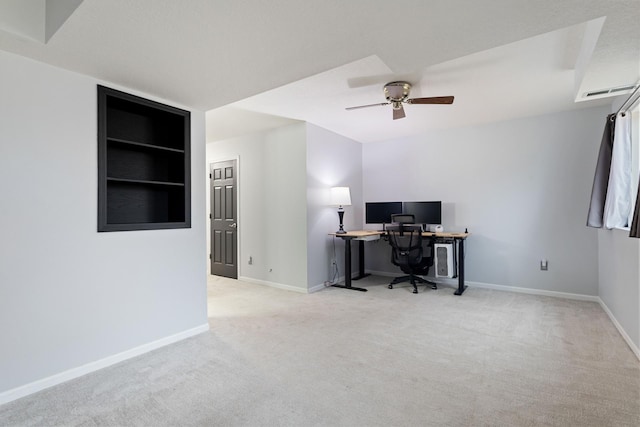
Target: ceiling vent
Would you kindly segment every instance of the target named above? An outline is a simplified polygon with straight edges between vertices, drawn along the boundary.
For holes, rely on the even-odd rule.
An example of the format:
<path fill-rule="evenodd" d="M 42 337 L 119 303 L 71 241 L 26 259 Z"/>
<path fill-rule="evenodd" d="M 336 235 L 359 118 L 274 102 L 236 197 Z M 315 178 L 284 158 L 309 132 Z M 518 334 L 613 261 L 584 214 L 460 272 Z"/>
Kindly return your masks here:
<path fill-rule="evenodd" d="M 634 90 L 638 86 L 634 85 L 629 85 L 625 86 L 599 90 L 585 93 L 583 96 L 584 98 L 595 97 L 602 97 L 608 95 L 617 96 L 615 95 L 620 95 L 625 93 L 629 93 Z"/>

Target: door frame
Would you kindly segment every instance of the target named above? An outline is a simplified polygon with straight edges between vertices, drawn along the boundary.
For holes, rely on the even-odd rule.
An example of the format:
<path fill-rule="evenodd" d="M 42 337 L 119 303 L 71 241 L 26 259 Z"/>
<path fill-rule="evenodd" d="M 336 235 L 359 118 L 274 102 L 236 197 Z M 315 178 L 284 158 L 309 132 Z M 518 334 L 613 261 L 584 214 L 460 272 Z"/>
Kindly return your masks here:
<path fill-rule="evenodd" d="M 240 221 L 241 207 L 240 199 L 241 193 L 240 155 L 233 157 L 215 157 L 209 160 L 206 173 L 207 185 L 207 200 L 206 212 L 207 224 L 206 228 L 207 238 L 207 252 L 206 256 L 207 262 L 207 276 L 214 276 L 211 272 L 211 262 L 210 255 L 212 254 L 211 237 L 211 193 L 213 180 L 209 177 L 211 169 L 211 165 L 218 162 L 230 161 L 235 160 L 236 164 L 236 222 L 237 226 L 236 231 L 237 238 L 236 253 L 236 257 L 238 276 L 238 281 L 242 275 L 242 264 L 240 260 L 241 250 L 241 241 L 242 225 Z"/>

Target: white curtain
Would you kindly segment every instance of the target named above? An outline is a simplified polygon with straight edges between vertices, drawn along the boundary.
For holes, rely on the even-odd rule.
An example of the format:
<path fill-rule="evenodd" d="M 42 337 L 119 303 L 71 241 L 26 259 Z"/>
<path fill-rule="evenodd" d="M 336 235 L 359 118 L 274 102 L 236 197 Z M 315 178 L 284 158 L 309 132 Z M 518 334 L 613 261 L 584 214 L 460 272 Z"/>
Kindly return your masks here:
<path fill-rule="evenodd" d="M 608 229 L 628 227 L 631 208 L 631 166 L 631 114 L 619 113 L 616 118 L 610 170 L 603 216 L 604 227 Z"/>

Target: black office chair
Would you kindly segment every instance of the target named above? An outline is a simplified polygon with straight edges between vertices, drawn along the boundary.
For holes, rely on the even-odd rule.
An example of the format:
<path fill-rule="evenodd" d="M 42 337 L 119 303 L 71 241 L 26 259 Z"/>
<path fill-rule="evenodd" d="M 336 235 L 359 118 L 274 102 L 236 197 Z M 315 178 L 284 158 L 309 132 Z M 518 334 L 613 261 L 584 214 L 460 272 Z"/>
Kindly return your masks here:
<path fill-rule="evenodd" d="M 430 284 L 432 289 L 437 289 L 437 284 L 424 279 L 418 275 L 427 275 L 434 262 L 433 239 L 429 238 L 423 240 L 422 233 L 422 227 L 418 224 L 406 224 L 402 223 L 389 225 L 386 230 L 390 245 L 392 246 L 392 256 L 391 260 L 393 264 L 399 266 L 402 271 L 408 275 L 393 279 L 387 288 L 392 289 L 395 284 L 408 281 L 413 285 L 413 293 L 418 293 L 416 282 Z"/>

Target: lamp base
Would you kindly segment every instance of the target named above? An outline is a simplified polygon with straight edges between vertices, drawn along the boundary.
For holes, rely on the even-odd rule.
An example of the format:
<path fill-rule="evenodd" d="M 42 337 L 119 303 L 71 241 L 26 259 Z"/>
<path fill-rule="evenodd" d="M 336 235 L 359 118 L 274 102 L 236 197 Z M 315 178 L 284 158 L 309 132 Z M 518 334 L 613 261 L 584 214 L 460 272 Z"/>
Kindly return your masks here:
<path fill-rule="evenodd" d="M 339 209 L 338 208 L 339 222 L 339 230 L 335 233 L 338 234 L 346 234 L 346 232 L 343 227 L 343 220 L 344 214 L 344 210 L 341 205 Z"/>

